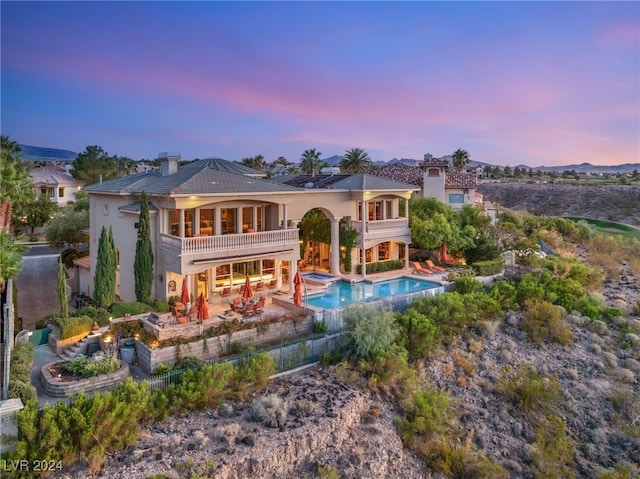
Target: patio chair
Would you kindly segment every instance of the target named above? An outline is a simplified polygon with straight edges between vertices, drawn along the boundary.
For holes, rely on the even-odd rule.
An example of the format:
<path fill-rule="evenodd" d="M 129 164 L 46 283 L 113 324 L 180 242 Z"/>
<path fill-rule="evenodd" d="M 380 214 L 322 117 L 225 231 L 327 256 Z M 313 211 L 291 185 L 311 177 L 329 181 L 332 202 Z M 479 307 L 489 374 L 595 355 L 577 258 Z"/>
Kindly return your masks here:
<path fill-rule="evenodd" d="M 180 321 L 181 318 L 184 318 L 184 311 L 180 310 L 178 310 L 175 306 L 171 306 L 170 308 L 171 316 L 172 320 L 171 323 L 174 324 Z"/>
<path fill-rule="evenodd" d="M 424 268 L 420 263 L 416 261 L 417 262 L 413 262 L 414 269 L 414 273 L 420 273 L 429 274 L 433 274 L 433 271 L 429 269 Z"/>
<path fill-rule="evenodd" d="M 252 315 L 255 314 L 255 305 L 252 303 L 248 303 L 242 311 L 243 316 L 247 317 Z"/>
<path fill-rule="evenodd" d="M 278 280 L 274 279 L 270 281 L 268 285 L 268 289 L 269 295 L 272 295 L 275 291 L 277 287 L 277 281 Z"/>
<path fill-rule="evenodd" d="M 266 288 L 266 286 L 264 282 L 261 281 L 256 284 L 255 291 L 256 293 L 262 291 L 264 291 Z"/>
<path fill-rule="evenodd" d="M 189 322 L 195 322 L 197 319 L 198 312 L 198 308 L 196 307 L 192 307 L 189 311 L 188 315 L 187 317 Z"/>
<path fill-rule="evenodd" d="M 225 300 L 225 298 L 229 298 L 231 295 L 231 287 L 224 287 L 220 294 L 221 296 L 221 300 L 220 304 L 223 304 Z"/>
<path fill-rule="evenodd" d="M 425 261 L 426 266 L 432 270 L 442 272 L 446 270 L 445 268 L 436 265 L 432 262 L 433 261 L 429 259 Z"/>
<path fill-rule="evenodd" d="M 261 315 L 264 311 L 266 301 L 264 297 L 261 297 L 259 301 L 255 304 L 255 306 L 254 310 L 255 314 Z"/>
<path fill-rule="evenodd" d="M 235 301 L 233 302 L 229 302 L 230 308 L 234 313 L 242 313 L 243 309 L 241 303 L 235 303 Z"/>

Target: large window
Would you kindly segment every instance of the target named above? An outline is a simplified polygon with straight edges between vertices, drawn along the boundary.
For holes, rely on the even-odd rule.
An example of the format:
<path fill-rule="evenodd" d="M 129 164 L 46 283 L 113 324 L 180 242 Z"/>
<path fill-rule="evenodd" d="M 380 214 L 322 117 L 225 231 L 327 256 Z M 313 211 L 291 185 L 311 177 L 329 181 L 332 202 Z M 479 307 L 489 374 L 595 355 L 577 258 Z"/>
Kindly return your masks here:
<path fill-rule="evenodd" d="M 170 209 L 172 210 L 168 210 L 170 229 L 170 234 L 175 236 L 179 236 L 179 211 L 174 209 Z"/>
<path fill-rule="evenodd" d="M 231 270 L 229 264 L 225 264 L 216 267 L 216 287 L 230 286 Z"/>
<path fill-rule="evenodd" d="M 200 234 L 209 235 L 214 235 L 214 223 L 215 215 L 213 209 L 200 209 Z"/>
<path fill-rule="evenodd" d="M 378 261 L 381 261 L 390 259 L 390 243 L 388 242 L 383 242 L 385 243 L 380 243 L 378 246 Z"/>
<path fill-rule="evenodd" d="M 449 204 L 463 204 L 464 202 L 464 194 L 455 194 L 451 193 L 453 194 L 449 194 Z"/>
<path fill-rule="evenodd" d="M 194 221 L 195 211 L 192 209 L 186 209 L 185 211 L 184 209 L 185 223 L 185 237 L 189 237 L 193 236 L 194 232 Z"/>
<path fill-rule="evenodd" d="M 255 232 L 253 220 L 253 207 L 242 207 L 242 217 L 243 233 Z"/>
<path fill-rule="evenodd" d="M 236 222 L 237 208 L 222 208 L 221 211 L 222 234 L 233 234 L 237 233 L 236 228 Z"/>

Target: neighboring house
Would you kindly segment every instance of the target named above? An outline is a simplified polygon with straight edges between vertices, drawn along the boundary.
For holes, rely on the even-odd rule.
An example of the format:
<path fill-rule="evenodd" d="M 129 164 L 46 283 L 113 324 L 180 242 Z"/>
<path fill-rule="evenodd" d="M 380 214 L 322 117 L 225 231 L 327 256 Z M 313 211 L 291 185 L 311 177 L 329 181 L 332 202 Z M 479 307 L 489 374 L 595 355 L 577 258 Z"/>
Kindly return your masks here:
<path fill-rule="evenodd" d="M 76 193 L 81 190 L 85 183 L 77 180 L 67 173 L 64 167 L 55 165 L 31 169 L 30 175 L 36 195 L 44 195 L 49 197 L 52 201 L 60 206 L 64 206 L 69 202 L 75 200 Z"/>
<path fill-rule="evenodd" d="M 152 295 L 164 299 L 180 294 L 182 282 L 186 280 L 194 296 L 202 292 L 212 301 L 214 294 L 225 287 L 239 285 L 249 276 L 252 281 L 277 281 L 277 288 L 287 284 L 291 289 L 300 258 L 301 247 L 298 223 L 310 209 L 320 208 L 331 222 L 331 245 L 318 244 L 318 265 L 335 274 L 340 274 L 339 220 L 345 217 L 360 234 L 360 247 L 353 252 L 354 264 L 391 259 L 403 259 L 408 268 L 408 246 L 411 240 L 407 216 L 400 217 L 401 203 L 408 212 L 408 200 L 418 188 L 370 175 L 320 175 L 284 176 L 271 180 L 262 180 L 263 173 L 239 164 L 215 158 L 194 161 L 178 167 L 179 154 L 160 154 L 160 170 L 115 179 L 86 187 L 90 200 L 90 254 L 88 266 L 77 264 L 83 271 L 82 292 L 92 295 L 98 241 L 102 227 L 112 227 L 118 258 L 117 294 L 124 301 L 134 301 L 134 265 L 141 192 L 146 191 L 149 200 L 151 232 L 154 255 L 154 284 Z"/>
<path fill-rule="evenodd" d="M 476 175 L 465 173 L 448 173 L 449 161 L 442 158 L 425 158 L 418 167 L 407 166 L 401 163 L 397 163 L 375 170 L 372 174 L 386 178 L 411 184 L 420 187 L 420 197 L 433 197 L 457 210 L 468 204 L 473 205 L 475 201 L 475 195 L 478 183 Z"/>

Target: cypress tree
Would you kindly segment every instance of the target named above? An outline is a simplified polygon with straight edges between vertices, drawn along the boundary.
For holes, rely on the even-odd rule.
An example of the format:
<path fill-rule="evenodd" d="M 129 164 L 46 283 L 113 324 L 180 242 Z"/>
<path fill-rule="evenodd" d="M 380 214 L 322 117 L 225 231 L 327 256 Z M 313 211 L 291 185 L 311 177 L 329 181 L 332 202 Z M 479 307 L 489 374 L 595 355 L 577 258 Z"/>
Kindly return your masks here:
<path fill-rule="evenodd" d="M 138 231 L 137 236 L 136 251 L 134 263 L 135 291 L 137 301 L 147 303 L 151 298 L 151 294 L 153 283 L 153 262 L 154 260 L 150 235 L 150 224 L 148 202 L 146 192 L 142 192 Z"/>
<path fill-rule="evenodd" d="M 60 307 L 60 312 L 62 317 L 64 318 L 68 317 L 68 304 L 66 292 L 66 279 L 62 259 L 61 255 L 58 261 L 57 282 L 58 292 L 58 296 Z"/>
<path fill-rule="evenodd" d="M 103 225 L 101 232 L 98 249 L 95 275 L 94 276 L 94 300 L 97 306 L 106 308 L 112 304 L 115 296 L 116 270 L 117 264 L 116 255 L 111 226 L 108 231 Z"/>

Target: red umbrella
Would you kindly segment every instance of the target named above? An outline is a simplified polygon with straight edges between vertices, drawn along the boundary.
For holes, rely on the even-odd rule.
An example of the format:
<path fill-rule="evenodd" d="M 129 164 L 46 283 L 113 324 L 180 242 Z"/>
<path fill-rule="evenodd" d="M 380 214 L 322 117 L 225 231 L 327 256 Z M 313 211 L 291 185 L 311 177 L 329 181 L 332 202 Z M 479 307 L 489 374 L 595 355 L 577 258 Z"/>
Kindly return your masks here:
<path fill-rule="evenodd" d="M 253 297 L 253 292 L 252 290 L 249 276 L 247 274 L 245 282 L 245 285 L 242 298 L 244 302 L 246 302 Z"/>
<path fill-rule="evenodd" d="M 302 278 L 299 269 L 293 279 L 294 285 L 294 291 L 293 300 L 295 305 L 300 306 L 302 303 Z"/>
<path fill-rule="evenodd" d="M 197 303 L 197 319 L 201 321 L 208 319 L 209 319 L 209 315 L 207 305 L 206 307 L 206 303 L 203 292 L 201 293 L 198 298 Z"/>
<path fill-rule="evenodd" d="M 185 276 L 183 280 L 182 286 L 181 297 L 181 302 L 185 304 L 186 305 L 190 303 L 190 297 L 188 289 L 187 281 L 187 277 Z"/>

